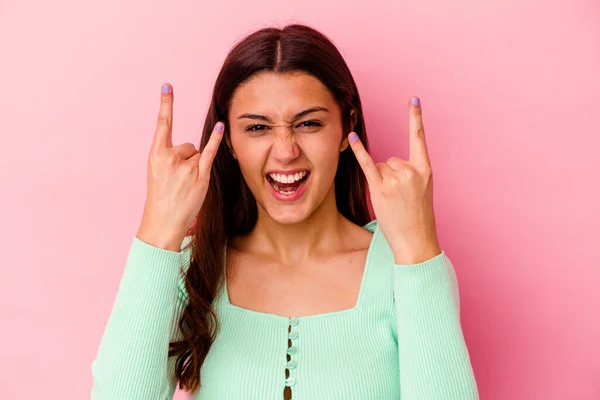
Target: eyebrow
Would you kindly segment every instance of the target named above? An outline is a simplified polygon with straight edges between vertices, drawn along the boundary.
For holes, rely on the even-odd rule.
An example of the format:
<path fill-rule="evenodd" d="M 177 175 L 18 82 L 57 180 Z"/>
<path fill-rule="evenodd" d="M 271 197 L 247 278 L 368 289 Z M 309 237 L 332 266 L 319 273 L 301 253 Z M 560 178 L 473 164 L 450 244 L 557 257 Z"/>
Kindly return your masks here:
<path fill-rule="evenodd" d="M 296 114 L 293 119 L 292 122 L 297 120 L 310 113 L 321 111 L 330 112 L 327 108 L 319 106 L 315 106 L 307 109 Z M 249 113 L 246 113 L 239 116 L 238 119 L 242 119 L 244 118 L 261 120 L 266 121 L 270 123 L 274 123 L 269 117 L 261 115 Z"/>

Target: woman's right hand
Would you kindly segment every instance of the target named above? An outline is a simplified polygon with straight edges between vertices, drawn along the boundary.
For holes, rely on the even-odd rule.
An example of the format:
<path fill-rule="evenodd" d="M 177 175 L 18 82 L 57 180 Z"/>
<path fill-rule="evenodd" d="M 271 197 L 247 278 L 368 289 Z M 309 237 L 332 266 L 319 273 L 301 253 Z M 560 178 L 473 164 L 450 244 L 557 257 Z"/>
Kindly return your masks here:
<path fill-rule="evenodd" d="M 165 249 L 179 252 L 184 238 L 203 204 L 208 188 L 212 164 L 223 135 L 223 122 L 218 122 L 212 132 L 210 139 L 201 154 L 191 142 L 172 147 L 173 91 L 169 84 L 164 84 L 161 95 L 161 100 L 156 130 L 148 159 L 147 193 L 142 221 L 136 236 L 145 243 Z"/>

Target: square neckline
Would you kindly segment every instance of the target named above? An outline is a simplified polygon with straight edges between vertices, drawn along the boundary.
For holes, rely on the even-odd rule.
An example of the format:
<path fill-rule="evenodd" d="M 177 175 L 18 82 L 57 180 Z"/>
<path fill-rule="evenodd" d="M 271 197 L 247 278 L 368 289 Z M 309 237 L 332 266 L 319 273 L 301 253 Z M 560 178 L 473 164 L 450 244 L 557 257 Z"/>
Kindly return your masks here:
<path fill-rule="evenodd" d="M 376 243 L 376 239 L 380 232 L 375 220 L 374 220 L 361 227 L 373 233 L 367 252 L 357 299 L 353 307 L 341 310 L 300 316 L 285 316 L 280 314 L 258 311 L 232 304 L 229 298 L 229 293 L 227 285 L 226 264 L 226 260 L 227 246 L 225 246 L 224 253 L 224 282 L 222 285 L 222 296 L 226 307 L 251 315 L 286 320 L 294 319 L 300 321 L 304 320 L 338 316 L 353 312 L 360 309 L 365 290 L 367 274 L 370 269 L 372 254 Z M 374 225 L 373 231 L 367 228 Z"/>

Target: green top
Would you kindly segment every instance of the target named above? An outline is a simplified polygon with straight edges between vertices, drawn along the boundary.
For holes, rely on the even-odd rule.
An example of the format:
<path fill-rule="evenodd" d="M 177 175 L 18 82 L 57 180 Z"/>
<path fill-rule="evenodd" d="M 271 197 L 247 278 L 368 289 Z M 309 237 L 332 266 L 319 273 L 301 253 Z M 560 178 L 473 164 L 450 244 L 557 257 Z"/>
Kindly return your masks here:
<path fill-rule="evenodd" d="M 220 330 L 201 368 L 201 387 L 193 398 L 203 400 L 259 400 L 282 399 L 285 387 L 290 386 L 293 400 L 389 400 L 467 400 L 478 399 L 477 387 L 460 324 L 458 291 L 455 272 L 445 252 L 427 261 L 412 265 L 398 265 L 376 221 L 372 221 L 364 227 L 373 232 L 356 305 L 352 309 L 295 318 L 244 309 L 229 303 L 226 284 L 215 299 L 214 307 L 220 321 Z M 167 358 L 169 340 L 180 337 L 177 324 L 187 298 L 182 274 L 190 264 L 190 236 L 185 239 L 180 253 L 151 246 L 134 237 L 120 285 L 97 355 L 91 366 L 93 378 L 92 400 L 171 400 L 177 383 L 172 377 L 175 357 Z"/>

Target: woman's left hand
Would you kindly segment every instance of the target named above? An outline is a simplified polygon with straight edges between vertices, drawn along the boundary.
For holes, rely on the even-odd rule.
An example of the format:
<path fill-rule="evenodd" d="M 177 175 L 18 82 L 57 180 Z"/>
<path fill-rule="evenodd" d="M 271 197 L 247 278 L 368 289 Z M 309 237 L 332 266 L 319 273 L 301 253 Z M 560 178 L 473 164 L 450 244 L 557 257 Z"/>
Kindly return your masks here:
<path fill-rule="evenodd" d="M 426 261 L 442 253 L 437 237 L 433 206 L 433 184 L 432 171 L 427 150 L 423 126 L 420 101 L 415 97 L 415 103 L 409 101 L 409 133 L 410 139 L 409 162 L 392 156 L 384 163 L 375 164 L 354 131 L 349 134 L 349 143 L 367 179 L 373 209 L 379 225 L 394 254 L 396 264 L 414 264 Z"/>

